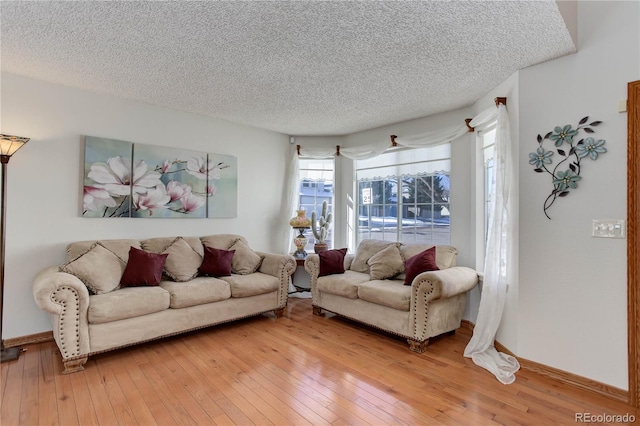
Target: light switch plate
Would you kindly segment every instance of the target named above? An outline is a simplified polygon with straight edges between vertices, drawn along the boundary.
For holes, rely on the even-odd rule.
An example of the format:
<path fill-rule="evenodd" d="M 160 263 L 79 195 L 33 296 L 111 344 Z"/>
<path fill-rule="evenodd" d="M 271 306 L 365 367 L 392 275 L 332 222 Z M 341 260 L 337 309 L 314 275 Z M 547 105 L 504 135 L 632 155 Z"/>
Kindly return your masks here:
<path fill-rule="evenodd" d="M 618 112 L 622 113 L 627 111 L 627 101 L 625 100 L 620 100 L 618 104 Z"/>
<path fill-rule="evenodd" d="M 600 238 L 625 238 L 626 234 L 626 225 L 625 220 L 592 220 L 592 236 Z"/>

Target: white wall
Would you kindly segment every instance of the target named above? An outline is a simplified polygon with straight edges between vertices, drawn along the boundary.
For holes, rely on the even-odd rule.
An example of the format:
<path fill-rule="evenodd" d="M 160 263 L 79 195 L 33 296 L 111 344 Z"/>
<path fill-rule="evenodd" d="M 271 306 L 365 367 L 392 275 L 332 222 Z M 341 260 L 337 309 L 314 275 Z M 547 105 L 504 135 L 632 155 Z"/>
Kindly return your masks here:
<path fill-rule="evenodd" d="M 36 306 L 31 293 L 31 284 L 36 272 L 48 266 L 64 263 L 65 246 L 71 241 L 113 238 L 144 238 L 160 236 L 189 235 L 197 236 L 219 233 L 237 233 L 246 236 L 254 249 L 279 252 L 282 246 L 280 238 L 288 224 L 281 207 L 288 146 L 288 136 L 218 120 L 109 97 L 9 74 L 2 74 L 1 124 L 2 133 L 30 137 L 30 141 L 11 159 L 8 169 L 8 186 L 5 287 L 3 339 L 28 335 L 52 329 L 47 315 Z M 229 219 L 92 219 L 79 217 L 81 189 L 82 141 L 85 134 L 161 146 L 175 147 L 238 156 L 238 217 Z"/>
<path fill-rule="evenodd" d="M 517 346 L 509 348 L 522 357 L 627 390 L 626 240 L 591 238 L 591 219 L 624 219 L 626 215 L 626 114 L 618 113 L 618 101 L 626 99 L 627 83 L 640 77 L 640 4 L 636 2 L 578 2 L 578 53 L 522 70 L 519 77 L 520 115 L 519 122 L 520 156 L 520 260 Z M 605 140 L 608 151 L 596 161 L 586 160 L 582 163 L 582 179 L 570 195 L 555 202 L 549 211 L 551 221 L 544 216 L 541 206 L 552 188 L 549 175 L 534 173 L 528 163 L 528 154 L 537 148 L 536 135 L 543 135 L 558 125 L 575 124 L 584 116 L 603 121 L 594 136 Z M 559 160 L 556 153 L 553 165 Z"/>

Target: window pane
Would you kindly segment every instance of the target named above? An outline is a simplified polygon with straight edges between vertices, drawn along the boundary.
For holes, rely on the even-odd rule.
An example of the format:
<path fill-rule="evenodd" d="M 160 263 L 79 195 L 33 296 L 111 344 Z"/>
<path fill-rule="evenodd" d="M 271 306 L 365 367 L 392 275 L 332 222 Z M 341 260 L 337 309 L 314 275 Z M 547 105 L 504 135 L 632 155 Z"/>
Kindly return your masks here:
<path fill-rule="evenodd" d="M 416 203 L 429 203 L 433 202 L 433 176 L 420 176 L 416 178 Z"/>
<path fill-rule="evenodd" d="M 415 203 L 416 191 L 416 179 L 411 176 L 403 176 L 402 181 L 402 189 L 403 203 Z"/>
<path fill-rule="evenodd" d="M 326 201 L 328 214 L 333 212 L 333 192 L 334 170 L 334 163 L 333 159 L 300 159 L 299 162 L 300 190 L 298 204 L 300 209 L 306 210 L 307 217 L 311 218 L 313 211 L 317 216 L 321 216 L 323 203 Z M 307 230 L 304 235 L 309 239 L 305 250 L 309 253 L 313 253 L 313 247 L 316 242 L 311 230 Z M 328 231 L 325 242 L 331 247 L 333 246 L 333 226 L 331 226 Z"/>
<path fill-rule="evenodd" d="M 434 202 L 449 202 L 449 192 L 450 187 L 449 176 L 444 174 L 438 174 L 433 176 Z"/>
<path fill-rule="evenodd" d="M 398 204 L 398 183 L 397 178 L 393 179 L 389 179 L 385 180 L 385 204 Z"/>
<path fill-rule="evenodd" d="M 433 243 L 437 245 L 450 245 L 450 204 L 435 204 L 434 207 L 433 232 Z"/>
<path fill-rule="evenodd" d="M 366 238 L 426 244 L 450 244 L 449 206 L 450 192 L 449 170 L 450 160 L 450 148 L 448 143 L 446 147 L 439 147 L 436 154 L 429 156 L 429 149 L 407 150 L 402 153 L 387 153 L 373 159 L 356 162 L 359 192 L 358 199 L 359 203 L 358 242 Z M 424 155 L 425 161 L 416 161 L 416 152 Z M 394 161 L 409 161 L 395 164 Z"/>
<path fill-rule="evenodd" d="M 484 219 L 485 243 L 488 233 L 488 225 L 491 218 L 491 213 L 489 207 L 494 195 L 492 192 L 492 182 L 494 178 L 495 168 L 495 143 L 496 129 L 494 128 L 480 133 L 483 145 L 482 153 L 484 166 Z"/>
<path fill-rule="evenodd" d="M 491 146 L 492 147 L 495 143 L 496 129 L 495 127 L 493 128 L 485 131 L 481 133 L 482 140 L 482 144 L 483 148 L 487 148 Z"/>
<path fill-rule="evenodd" d="M 483 191 L 477 194 L 477 207 L 481 208 L 482 214 L 478 217 L 477 225 L 483 232 L 484 239 L 478 238 L 476 245 L 476 249 L 479 255 L 476 261 L 476 267 L 482 270 L 484 262 L 484 253 L 486 249 L 486 240 L 491 213 L 489 208 L 491 201 L 494 197 L 491 183 L 494 179 L 495 167 L 495 148 L 496 124 L 494 123 L 487 127 L 478 131 L 477 135 L 478 139 L 481 144 L 481 156 L 483 165 L 482 169 L 476 171 L 478 179 L 482 180 L 484 185 Z"/>
<path fill-rule="evenodd" d="M 372 200 L 374 204 L 383 204 L 384 200 L 384 181 L 380 180 L 376 181 L 372 181 L 371 183 L 372 193 Z"/>

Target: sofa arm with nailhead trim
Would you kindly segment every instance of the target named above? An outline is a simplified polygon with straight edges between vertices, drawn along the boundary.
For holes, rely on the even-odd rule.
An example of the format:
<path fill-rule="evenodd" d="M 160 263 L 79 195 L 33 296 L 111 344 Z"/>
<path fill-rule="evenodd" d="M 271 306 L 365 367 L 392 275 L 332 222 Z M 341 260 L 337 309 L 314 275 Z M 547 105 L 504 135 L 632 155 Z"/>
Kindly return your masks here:
<path fill-rule="evenodd" d="M 35 278 L 33 284 L 33 292 L 35 301 L 40 308 L 51 314 L 53 327 L 53 334 L 59 348 L 64 361 L 81 358 L 90 352 L 87 314 L 89 305 L 89 293 L 85 284 L 79 279 L 73 275 L 58 271 L 58 267 L 50 267 L 40 272 Z"/>
<path fill-rule="evenodd" d="M 422 254 L 434 247 L 424 244 L 406 244 L 377 240 L 363 240 L 354 255 L 346 255 L 344 261 L 345 272 L 319 276 L 320 264 L 319 256 L 314 254 L 308 256 L 305 262 L 305 268 L 311 279 L 313 313 L 321 316 L 323 310 L 337 314 L 402 337 L 407 339 L 411 350 L 419 353 L 425 351 L 430 338 L 459 329 L 466 304 L 467 293 L 478 284 L 478 274 L 474 269 L 456 265 L 457 249 L 451 246 L 435 246 L 435 260 L 439 269 L 422 272 L 413 278 L 410 285 L 405 285 L 406 277 L 405 269 L 406 259 Z M 385 256 L 378 256 L 374 263 L 378 272 L 382 271 L 388 274 L 386 278 L 372 278 L 370 259 L 385 249 Z M 398 246 L 396 254 L 391 247 Z"/>

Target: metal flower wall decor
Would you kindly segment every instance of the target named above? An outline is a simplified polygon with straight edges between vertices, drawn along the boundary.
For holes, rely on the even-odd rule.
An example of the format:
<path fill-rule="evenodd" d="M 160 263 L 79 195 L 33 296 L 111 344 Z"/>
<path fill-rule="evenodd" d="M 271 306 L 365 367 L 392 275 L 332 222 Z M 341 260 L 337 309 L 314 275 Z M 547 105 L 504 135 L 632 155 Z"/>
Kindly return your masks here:
<path fill-rule="evenodd" d="M 552 179 L 553 189 L 544 202 L 543 211 L 547 218 L 551 219 L 547 212 L 558 197 L 564 197 L 568 195 L 571 189 L 577 189 L 577 184 L 581 179 L 581 161 L 586 158 L 597 160 L 599 155 L 608 152 L 604 146 L 605 140 L 590 137 L 582 138 L 575 142 L 581 132 L 588 134 L 595 134 L 594 128 L 601 124 L 601 121 L 593 121 L 589 123 L 589 117 L 587 116 L 580 120 L 575 129 L 570 125 L 555 127 L 553 131 L 547 133 L 544 137 L 539 134 L 537 136 L 538 147 L 535 152 L 529 153 L 529 162 L 537 173 L 548 173 Z M 556 152 L 563 158 L 550 170 L 552 158 Z M 548 140 L 554 143 L 556 151 L 545 149 L 543 143 Z"/>

